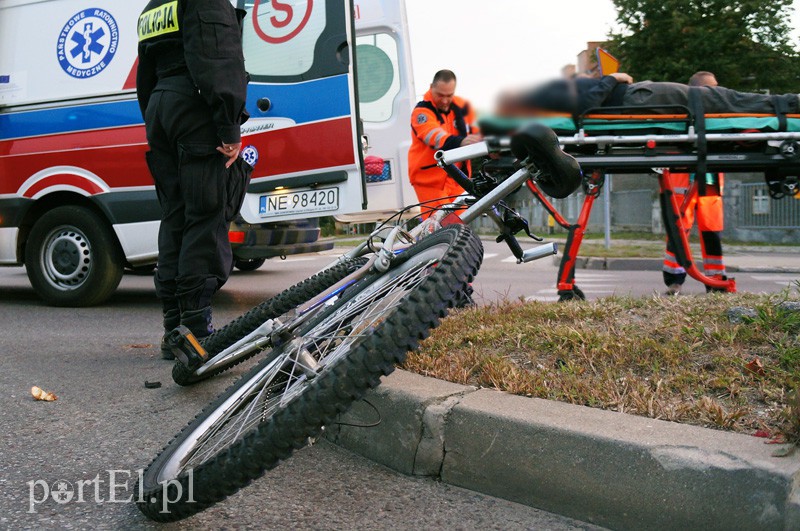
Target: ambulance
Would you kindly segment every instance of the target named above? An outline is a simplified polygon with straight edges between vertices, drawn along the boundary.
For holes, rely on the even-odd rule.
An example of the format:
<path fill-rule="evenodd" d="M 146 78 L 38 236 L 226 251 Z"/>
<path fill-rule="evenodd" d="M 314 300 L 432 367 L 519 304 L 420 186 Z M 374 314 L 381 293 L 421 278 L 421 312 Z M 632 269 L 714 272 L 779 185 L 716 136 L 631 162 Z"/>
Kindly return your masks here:
<path fill-rule="evenodd" d="M 25 267 L 32 286 L 45 303 L 62 306 L 84 306 L 102 303 L 116 290 L 125 269 L 152 269 L 156 261 L 160 211 L 152 180 L 145 164 L 146 137 L 135 93 L 138 17 L 146 2 L 127 0 L 0 0 L 0 265 Z M 243 33 L 245 64 L 251 76 L 246 107 L 251 117 L 242 127 L 243 143 L 242 155 L 255 169 L 240 216 L 232 223 L 229 234 L 237 268 L 246 270 L 259 267 L 267 258 L 330 248 L 333 244 L 320 240 L 318 217 L 330 216 L 349 221 L 373 220 L 414 201 L 406 170 L 410 114 L 415 100 L 404 3 L 396 0 L 239 0 L 231 3 L 247 12 Z"/>

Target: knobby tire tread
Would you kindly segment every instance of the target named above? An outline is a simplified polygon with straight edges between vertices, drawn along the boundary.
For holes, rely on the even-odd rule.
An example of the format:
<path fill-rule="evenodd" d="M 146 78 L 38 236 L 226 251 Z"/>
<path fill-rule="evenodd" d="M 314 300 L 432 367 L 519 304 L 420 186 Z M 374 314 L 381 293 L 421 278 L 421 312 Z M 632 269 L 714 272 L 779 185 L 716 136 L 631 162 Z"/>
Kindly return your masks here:
<path fill-rule="evenodd" d="M 369 389 L 379 385 L 381 376 L 390 374 L 398 364 L 403 362 L 408 351 L 413 351 L 456 303 L 460 292 L 471 282 L 481 263 L 483 252 L 481 241 L 465 225 L 455 225 L 441 230 L 453 234 L 451 247 L 432 273 L 411 291 L 397 308 L 369 334 L 353 345 L 348 355 L 340 359 L 326 372 L 322 373 L 299 394 L 270 418 L 222 453 L 193 470 L 194 503 L 183 500 L 170 505 L 170 513 L 160 512 L 164 489 L 145 484 L 145 497 L 136 504 L 148 518 L 158 521 L 176 521 L 195 514 L 233 494 L 290 456 L 293 451 L 306 445 L 309 437 L 318 436 L 324 425 L 331 422 Z M 192 421 L 171 443 L 176 445 L 192 432 L 192 427 L 221 405 L 225 398 L 258 371 L 260 364 L 231 387 Z M 168 457 L 169 446 L 147 467 L 161 466 Z M 184 474 L 178 478 L 184 493 L 188 492 L 189 475 Z"/>
<path fill-rule="evenodd" d="M 366 258 L 347 259 L 298 283 L 275 296 L 261 303 L 201 341 L 202 346 L 212 356 L 220 352 L 253 331 L 266 321 L 280 316 L 305 303 L 366 263 Z M 174 382 L 183 386 L 194 384 L 224 372 L 256 355 L 258 351 L 243 355 L 230 363 L 198 375 L 177 360 L 173 367 L 172 376 Z"/>

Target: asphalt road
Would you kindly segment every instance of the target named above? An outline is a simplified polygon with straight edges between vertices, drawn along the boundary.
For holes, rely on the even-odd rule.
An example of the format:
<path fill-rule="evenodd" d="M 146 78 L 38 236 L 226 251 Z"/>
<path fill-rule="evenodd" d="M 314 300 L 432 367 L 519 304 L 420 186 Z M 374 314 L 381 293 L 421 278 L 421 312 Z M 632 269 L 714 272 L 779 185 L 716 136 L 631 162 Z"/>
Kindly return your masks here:
<path fill-rule="evenodd" d="M 132 487 L 138 473 L 199 410 L 227 386 L 241 369 L 191 388 L 180 388 L 170 380 L 171 363 L 159 360 L 160 314 L 150 275 L 126 275 L 114 296 L 103 306 L 91 308 L 53 308 L 42 305 L 28 283 L 23 268 L 0 268 L 0 389 L 5 404 L 0 410 L 0 528 L 146 528 L 153 527 L 128 500 L 137 496 Z M 173 527 L 238 527 L 340 529 L 589 529 L 589 525 L 429 480 L 399 475 L 325 442 L 306 449 L 224 503 Z M 310 255 L 271 261 L 255 272 L 235 273 L 215 301 L 217 324 L 229 321 L 267 297 L 323 268 L 333 257 Z M 487 242 L 484 264 L 474 286 L 479 304 L 503 298 L 555 299 L 556 266 L 550 258 L 521 266 L 511 262 L 507 249 Z M 658 271 L 578 271 L 578 284 L 590 299 L 611 294 L 649 295 L 662 289 Z M 737 274 L 740 291 L 778 291 L 794 281 L 797 274 Z M 34 402 L 29 393 L 33 384 L 54 392 L 59 398 L 54 402 Z M 687 292 L 703 292 L 701 285 L 687 282 Z M 145 389 L 144 381 L 161 381 L 161 388 Z M 72 493 L 72 498 L 62 504 L 54 500 Z"/>
<path fill-rule="evenodd" d="M 41 528 L 144 529 L 163 527 L 146 520 L 131 501 L 136 499 L 135 479 L 159 451 L 198 411 L 229 384 L 242 368 L 191 388 L 180 388 L 170 380 L 171 363 L 161 360 L 156 348 L 160 333 L 158 303 L 153 292 L 151 276 L 126 275 L 119 290 L 106 305 L 92 308 L 54 308 L 41 305 L 20 267 L 0 269 L 0 389 L 4 404 L 0 409 L 0 529 Z M 594 529 L 589 525 L 424 478 L 407 477 L 373 463 L 322 440 L 314 446 L 300 450 L 292 458 L 224 502 L 196 516 L 165 528 L 364 529 Z M 300 258 L 295 262 L 274 262 L 253 273 L 235 275 L 216 300 L 218 323 L 231 319 L 291 282 L 290 278 L 306 276 L 323 266 L 326 260 Z M 56 402 L 33 401 L 29 391 L 34 384 L 58 395 Z M 163 383 L 159 389 L 145 388 L 145 381 Z"/>

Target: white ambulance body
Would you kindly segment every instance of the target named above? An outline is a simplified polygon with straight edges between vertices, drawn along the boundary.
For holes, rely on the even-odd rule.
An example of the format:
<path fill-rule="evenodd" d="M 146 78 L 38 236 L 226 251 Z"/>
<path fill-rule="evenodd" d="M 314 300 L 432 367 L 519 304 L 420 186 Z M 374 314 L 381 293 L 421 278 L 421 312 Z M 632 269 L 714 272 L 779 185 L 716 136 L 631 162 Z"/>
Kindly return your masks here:
<path fill-rule="evenodd" d="M 114 291 L 125 267 L 149 267 L 156 262 L 159 209 L 151 177 L 145 165 L 146 139 L 135 93 L 137 19 L 146 2 L 69 0 L 0 0 L 0 265 L 25 265 L 33 287 L 46 302 L 59 305 L 99 304 Z M 231 3 L 248 11 L 243 33 L 246 67 L 251 75 L 247 103 L 250 120 L 242 126 L 244 158 L 254 166 L 253 178 L 239 218 L 232 224 L 230 235 L 237 268 L 257 268 L 265 258 L 329 248 L 331 244 L 319 241 L 318 217 L 329 216 L 375 219 L 375 211 L 390 211 L 414 202 L 406 171 L 410 113 L 414 94 L 403 2 L 386 0 L 240 0 Z M 370 172 L 363 172 L 365 154 Z"/>

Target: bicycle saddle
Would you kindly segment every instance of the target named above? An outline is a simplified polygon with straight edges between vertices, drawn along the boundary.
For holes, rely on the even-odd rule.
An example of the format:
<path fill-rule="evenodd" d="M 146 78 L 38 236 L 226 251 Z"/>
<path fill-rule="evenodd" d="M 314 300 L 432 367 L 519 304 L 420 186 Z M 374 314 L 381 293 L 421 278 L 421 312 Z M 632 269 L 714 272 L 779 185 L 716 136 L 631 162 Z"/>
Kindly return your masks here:
<path fill-rule="evenodd" d="M 576 159 L 566 153 L 560 148 L 558 138 L 551 128 L 539 123 L 530 123 L 521 128 L 511 137 L 510 148 L 515 157 L 520 160 L 528 159 L 542 172 L 536 179 L 539 188 L 546 194 L 554 198 L 565 198 L 575 191 L 580 185 L 582 180 L 582 171 Z"/>

